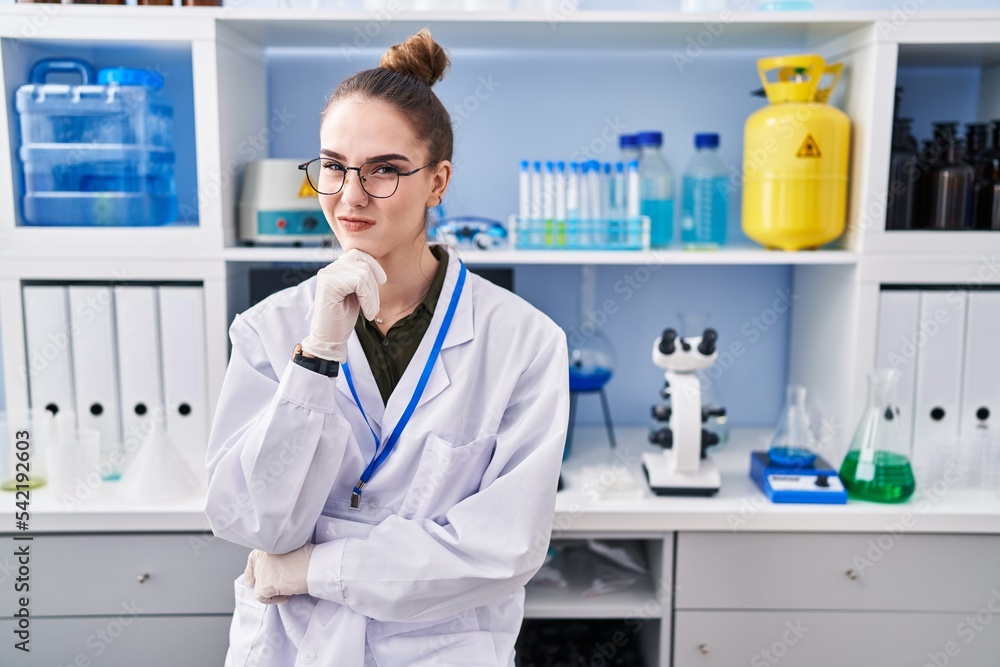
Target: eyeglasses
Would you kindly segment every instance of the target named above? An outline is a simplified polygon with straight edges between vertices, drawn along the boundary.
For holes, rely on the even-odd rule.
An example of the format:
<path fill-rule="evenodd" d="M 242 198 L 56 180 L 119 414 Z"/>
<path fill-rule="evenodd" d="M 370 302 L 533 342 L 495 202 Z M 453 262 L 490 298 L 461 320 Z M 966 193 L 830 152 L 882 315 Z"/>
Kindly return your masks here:
<path fill-rule="evenodd" d="M 319 157 L 299 165 L 298 169 L 305 171 L 310 185 L 318 194 L 333 195 L 341 191 L 345 184 L 347 172 L 353 170 L 358 172 L 362 189 L 370 196 L 376 198 L 387 198 L 392 196 L 398 188 L 399 178 L 412 175 L 426 168 L 436 165 L 440 161 L 436 160 L 424 166 L 408 172 L 402 172 L 392 164 L 382 161 L 365 162 L 359 167 L 347 167 L 330 157 Z"/>

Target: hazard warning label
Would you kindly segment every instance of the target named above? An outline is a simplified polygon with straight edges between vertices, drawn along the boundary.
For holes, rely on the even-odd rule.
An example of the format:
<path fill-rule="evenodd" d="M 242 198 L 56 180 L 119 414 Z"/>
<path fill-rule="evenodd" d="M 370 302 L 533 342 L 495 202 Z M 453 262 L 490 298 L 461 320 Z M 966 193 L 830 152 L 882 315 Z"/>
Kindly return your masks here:
<path fill-rule="evenodd" d="M 308 179 L 307 175 L 303 180 L 298 191 L 297 197 L 301 198 L 305 198 L 316 197 L 317 195 L 316 191 L 312 187 Z"/>
<path fill-rule="evenodd" d="M 795 155 L 800 158 L 817 158 L 821 157 L 821 152 L 817 143 L 812 135 L 808 134 Z"/>

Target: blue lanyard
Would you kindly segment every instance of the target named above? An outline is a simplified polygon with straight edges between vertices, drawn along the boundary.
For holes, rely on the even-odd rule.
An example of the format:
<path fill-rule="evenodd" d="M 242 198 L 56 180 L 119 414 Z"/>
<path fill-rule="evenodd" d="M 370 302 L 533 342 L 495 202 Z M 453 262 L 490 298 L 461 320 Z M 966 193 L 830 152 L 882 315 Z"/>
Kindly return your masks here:
<path fill-rule="evenodd" d="M 348 365 L 345 361 L 342 365 L 344 376 L 354 400 L 371 432 L 375 442 L 376 454 L 362 473 L 351 495 L 350 509 L 360 509 L 360 495 L 373 474 L 382 464 L 391 452 L 417 405 L 426 385 L 433 367 L 439 355 L 443 342 L 452 322 L 457 305 L 463 289 L 466 275 L 466 266 L 460 262 L 460 272 L 447 310 L 436 338 L 414 392 L 405 410 L 396 426 L 380 451 L 381 443 L 369 421 L 356 391 Z"/>

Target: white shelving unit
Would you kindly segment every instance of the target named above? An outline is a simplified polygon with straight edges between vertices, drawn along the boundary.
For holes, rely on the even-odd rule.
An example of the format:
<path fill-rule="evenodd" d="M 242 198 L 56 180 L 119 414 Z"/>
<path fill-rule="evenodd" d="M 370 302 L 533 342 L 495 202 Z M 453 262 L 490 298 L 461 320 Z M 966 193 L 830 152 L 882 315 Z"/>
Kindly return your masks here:
<path fill-rule="evenodd" d="M 277 54 L 313 53 L 342 69 L 342 51 L 381 49 L 427 25 L 445 47 L 501 62 L 529 52 L 538 60 L 568 58 L 595 49 L 626 61 L 685 54 L 694 39 L 704 54 L 735 53 L 749 61 L 768 54 L 814 51 L 845 64 L 846 72 L 833 101 L 849 113 L 853 127 L 847 231 L 842 239 L 823 250 L 789 253 L 737 246 L 714 252 L 651 251 L 642 253 L 530 251 L 467 252 L 462 256 L 472 266 L 576 265 L 789 266 L 795 294 L 787 380 L 807 384 L 814 399 L 841 429 L 837 435 L 844 445 L 861 410 L 866 374 L 874 366 L 879 287 L 899 284 L 1000 285 L 1000 232 L 894 232 L 883 229 L 896 73 L 907 68 L 958 67 L 977 71 L 977 119 L 1000 118 L 1000 11 L 892 13 L 888 12 L 744 13 L 701 15 L 673 12 L 572 12 L 555 17 L 540 13 L 402 13 L 389 17 L 363 12 L 45 5 L 0 6 L 0 86 L 6 99 L 0 110 L 0 241 L 0 330 L 7 407 L 27 407 L 21 285 L 24 280 L 197 280 L 205 284 L 207 391 L 213 409 L 226 369 L 228 324 L 238 304 L 233 284 L 245 280 L 248 266 L 269 263 L 323 264 L 335 258 L 333 249 L 243 247 L 238 240 L 236 208 L 240 172 L 248 160 L 269 156 L 251 140 L 268 128 L 274 104 L 268 65 Z M 22 185 L 17 154 L 19 133 L 12 100 L 33 59 L 61 50 L 109 55 L 132 50 L 171 54 L 190 64 L 193 167 L 198 196 L 196 223 L 158 228 L 39 228 L 20 225 L 17 197 Z M 602 606 L 582 606 L 560 591 L 533 595 L 528 602 L 529 617 L 548 618 L 629 617 L 672 572 L 672 533 L 625 533 L 617 523 L 594 515 L 581 522 L 585 534 L 646 540 L 660 567 L 646 588 L 620 594 Z M 665 667 L 671 660 L 669 601 L 660 610 L 645 613 L 660 634 L 657 655 Z M 706 86 L 703 93 L 720 101 L 733 91 Z M 172 514 L 164 530 L 180 530 L 184 522 Z M 100 511 L 115 512 L 114 503 L 101 501 Z"/>

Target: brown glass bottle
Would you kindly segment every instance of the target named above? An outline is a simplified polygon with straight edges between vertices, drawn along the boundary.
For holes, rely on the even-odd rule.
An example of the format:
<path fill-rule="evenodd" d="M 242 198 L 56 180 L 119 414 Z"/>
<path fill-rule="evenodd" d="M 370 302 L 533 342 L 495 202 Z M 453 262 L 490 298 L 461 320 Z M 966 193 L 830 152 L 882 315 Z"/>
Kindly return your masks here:
<path fill-rule="evenodd" d="M 930 171 L 928 179 L 929 228 L 943 230 L 970 229 L 971 204 L 974 176 L 974 170 L 963 158 L 963 141 L 952 137 L 948 143 L 944 159 Z"/>
<path fill-rule="evenodd" d="M 972 225 L 975 230 L 1000 230 L 1000 120 L 994 120 L 991 125 L 988 144 L 976 155 L 973 164 L 975 175 L 973 194 L 973 212 Z"/>

